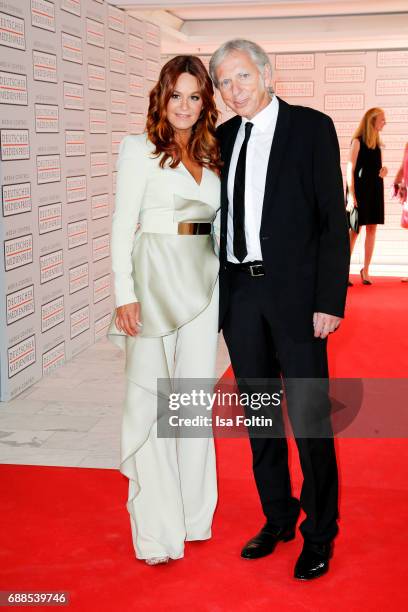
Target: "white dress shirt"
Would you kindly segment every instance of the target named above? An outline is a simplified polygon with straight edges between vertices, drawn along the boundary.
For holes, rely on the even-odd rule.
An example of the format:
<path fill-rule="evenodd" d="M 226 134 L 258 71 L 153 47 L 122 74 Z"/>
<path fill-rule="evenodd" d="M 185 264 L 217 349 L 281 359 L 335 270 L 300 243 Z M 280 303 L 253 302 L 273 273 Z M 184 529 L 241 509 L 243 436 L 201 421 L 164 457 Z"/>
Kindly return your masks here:
<path fill-rule="evenodd" d="M 260 243 L 260 229 L 266 178 L 269 157 L 277 120 L 279 105 L 277 97 L 273 96 L 271 102 L 261 111 L 250 120 L 244 117 L 237 134 L 231 158 L 228 177 L 228 203 L 227 244 L 227 258 L 230 262 L 239 263 L 233 252 L 233 197 L 235 173 L 239 154 L 245 135 L 245 125 L 249 120 L 253 125 L 247 148 L 245 183 L 245 230 L 247 253 L 244 262 L 262 260 L 262 255 Z"/>

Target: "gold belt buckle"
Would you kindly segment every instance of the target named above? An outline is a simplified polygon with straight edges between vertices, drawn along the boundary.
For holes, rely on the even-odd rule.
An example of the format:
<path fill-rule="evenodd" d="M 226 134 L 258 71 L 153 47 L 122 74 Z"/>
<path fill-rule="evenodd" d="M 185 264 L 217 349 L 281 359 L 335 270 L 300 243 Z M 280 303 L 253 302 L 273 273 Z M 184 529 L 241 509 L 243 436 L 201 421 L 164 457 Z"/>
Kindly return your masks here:
<path fill-rule="evenodd" d="M 211 234 L 211 223 L 186 222 L 178 222 L 178 235 L 196 235 Z"/>

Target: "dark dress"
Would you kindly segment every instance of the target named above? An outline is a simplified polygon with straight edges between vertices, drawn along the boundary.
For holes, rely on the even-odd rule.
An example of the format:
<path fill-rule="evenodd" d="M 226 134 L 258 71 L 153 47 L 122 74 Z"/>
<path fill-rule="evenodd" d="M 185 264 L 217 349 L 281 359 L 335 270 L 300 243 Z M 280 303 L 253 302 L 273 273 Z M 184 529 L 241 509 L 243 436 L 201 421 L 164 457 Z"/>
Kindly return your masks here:
<path fill-rule="evenodd" d="M 354 180 L 355 194 L 358 207 L 358 212 L 359 226 L 373 224 L 384 224 L 384 189 L 383 180 L 379 175 L 382 164 L 381 148 L 377 146 L 375 149 L 369 149 L 360 136 L 359 140 L 360 147 L 354 171 Z"/>

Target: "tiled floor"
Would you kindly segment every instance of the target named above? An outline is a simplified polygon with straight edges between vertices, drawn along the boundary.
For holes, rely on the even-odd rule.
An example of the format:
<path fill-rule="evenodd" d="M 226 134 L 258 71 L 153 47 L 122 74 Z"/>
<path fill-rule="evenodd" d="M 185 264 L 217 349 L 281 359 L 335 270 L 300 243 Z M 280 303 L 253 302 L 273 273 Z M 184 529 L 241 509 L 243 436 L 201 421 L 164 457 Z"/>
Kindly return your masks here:
<path fill-rule="evenodd" d="M 0 403 L 0 463 L 36 465 L 118 468 L 119 461 L 121 408 L 124 395 L 123 353 L 104 338 L 80 354 L 51 375 L 43 379 L 12 401 Z M 227 349 L 220 335 L 217 363 L 217 376 L 221 376 L 229 364 Z"/>

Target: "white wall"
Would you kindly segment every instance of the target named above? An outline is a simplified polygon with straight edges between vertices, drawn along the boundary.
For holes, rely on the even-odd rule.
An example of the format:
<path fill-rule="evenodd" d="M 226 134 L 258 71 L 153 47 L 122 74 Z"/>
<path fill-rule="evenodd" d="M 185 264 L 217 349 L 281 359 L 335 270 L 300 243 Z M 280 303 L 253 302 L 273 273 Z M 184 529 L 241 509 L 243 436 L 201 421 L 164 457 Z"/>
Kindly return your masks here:
<path fill-rule="evenodd" d="M 26 0 L 0 0 L 0 160 L 2 227 L 0 239 L 4 242 L 0 257 L 0 331 L 2 340 L 0 348 L 1 400 L 9 400 L 106 333 L 113 307 L 110 272 L 110 229 L 115 190 L 115 163 L 120 140 L 128 132 L 140 132 L 144 126 L 148 90 L 157 78 L 160 59 L 160 34 L 158 26 L 135 19 L 101 0 Z"/>

